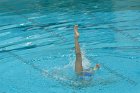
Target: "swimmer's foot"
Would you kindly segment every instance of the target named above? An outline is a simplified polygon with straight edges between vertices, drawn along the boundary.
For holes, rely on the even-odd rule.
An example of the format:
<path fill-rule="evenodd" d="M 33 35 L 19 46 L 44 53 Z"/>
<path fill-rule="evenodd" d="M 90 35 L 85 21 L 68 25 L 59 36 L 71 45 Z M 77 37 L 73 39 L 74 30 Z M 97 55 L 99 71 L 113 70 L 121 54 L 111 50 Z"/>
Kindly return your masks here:
<path fill-rule="evenodd" d="M 92 69 L 95 71 L 99 69 L 100 68 L 100 64 L 96 64 L 96 66 Z"/>
<path fill-rule="evenodd" d="M 100 68 L 100 64 L 96 64 L 96 68 L 99 69 Z"/>
<path fill-rule="evenodd" d="M 78 38 L 79 36 L 78 29 L 78 25 L 76 25 L 74 26 L 75 38 Z"/>

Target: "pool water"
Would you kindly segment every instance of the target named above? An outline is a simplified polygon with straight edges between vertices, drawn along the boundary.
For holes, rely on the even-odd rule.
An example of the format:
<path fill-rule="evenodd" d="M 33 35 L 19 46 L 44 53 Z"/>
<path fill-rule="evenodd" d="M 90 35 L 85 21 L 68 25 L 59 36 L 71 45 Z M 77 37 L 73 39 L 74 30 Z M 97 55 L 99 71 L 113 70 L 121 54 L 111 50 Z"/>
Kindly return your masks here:
<path fill-rule="evenodd" d="M 0 93 L 140 93 L 140 52 L 140 0 L 65 0 L 6 0 L 1 0 L 0 3 Z M 97 71 L 92 78 L 92 81 L 83 82 L 76 79 L 74 71 L 75 52 L 74 49 L 74 36 L 73 27 L 75 24 L 79 24 L 79 30 L 80 36 L 79 41 L 81 48 L 84 62 L 84 66 L 89 65 L 93 66 L 98 62 L 101 66 L 100 70 Z"/>

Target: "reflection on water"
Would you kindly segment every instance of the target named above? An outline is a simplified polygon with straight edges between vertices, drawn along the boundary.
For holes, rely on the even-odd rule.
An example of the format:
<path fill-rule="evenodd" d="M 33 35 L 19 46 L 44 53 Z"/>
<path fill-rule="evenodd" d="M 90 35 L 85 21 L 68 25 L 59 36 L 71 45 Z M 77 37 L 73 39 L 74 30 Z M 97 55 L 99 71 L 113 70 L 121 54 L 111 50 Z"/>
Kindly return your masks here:
<path fill-rule="evenodd" d="M 100 0 L 75 0 L 69 0 L 65 1 L 61 0 L 30 0 L 31 1 L 25 0 L 19 0 L 21 1 L 14 0 L 10 1 L 8 0 L 4 0 L 0 2 L 0 7 L 1 13 L 6 13 L 14 11 L 25 14 L 25 13 L 38 12 L 44 13 L 59 12 L 57 11 L 62 12 L 75 13 L 80 12 L 85 13 L 100 12 L 111 11 L 134 10 L 139 10 L 140 8 L 140 1 L 138 0 L 122 0 L 124 1 L 118 0 L 104 0 L 106 1 Z"/>

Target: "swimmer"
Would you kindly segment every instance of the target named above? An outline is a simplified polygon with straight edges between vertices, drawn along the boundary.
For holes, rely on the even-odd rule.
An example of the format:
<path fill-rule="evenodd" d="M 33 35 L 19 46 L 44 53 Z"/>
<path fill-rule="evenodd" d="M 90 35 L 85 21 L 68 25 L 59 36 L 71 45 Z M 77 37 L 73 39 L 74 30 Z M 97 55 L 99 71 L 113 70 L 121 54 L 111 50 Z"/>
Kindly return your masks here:
<path fill-rule="evenodd" d="M 75 52 L 76 56 L 75 67 L 75 71 L 77 76 L 80 77 L 84 77 L 89 76 L 89 77 L 93 75 L 93 71 L 94 72 L 100 68 L 100 65 L 98 64 L 95 65 L 97 66 L 87 69 L 88 70 L 83 70 L 82 61 L 82 57 L 80 49 L 80 46 L 78 40 L 79 36 L 78 29 L 78 25 L 75 25 L 74 28 L 74 32 L 75 36 L 74 34 L 75 46 Z"/>

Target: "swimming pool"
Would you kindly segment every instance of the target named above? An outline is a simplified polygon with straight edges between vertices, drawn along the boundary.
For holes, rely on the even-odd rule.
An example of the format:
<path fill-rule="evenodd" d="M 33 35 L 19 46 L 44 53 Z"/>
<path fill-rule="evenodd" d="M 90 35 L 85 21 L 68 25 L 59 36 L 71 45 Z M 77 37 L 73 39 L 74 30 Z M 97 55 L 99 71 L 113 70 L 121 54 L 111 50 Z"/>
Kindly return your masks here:
<path fill-rule="evenodd" d="M 139 85 L 140 81 L 140 67 L 139 69 L 140 63 L 140 1 L 138 0 L 80 0 L 58 0 L 1 0 L 0 3 L 0 93 L 67 93 L 140 93 Z M 101 64 L 101 68 L 95 75 L 92 82 L 84 84 L 74 79 L 74 75 L 73 64 L 75 59 L 74 48 L 74 39 L 73 26 L 77 23 L 79 26 L 80 37 L 79 40 L 82 52 L 83 52 L 85 62 L 90 62 L 93 67 L 97 63 Z"/>

